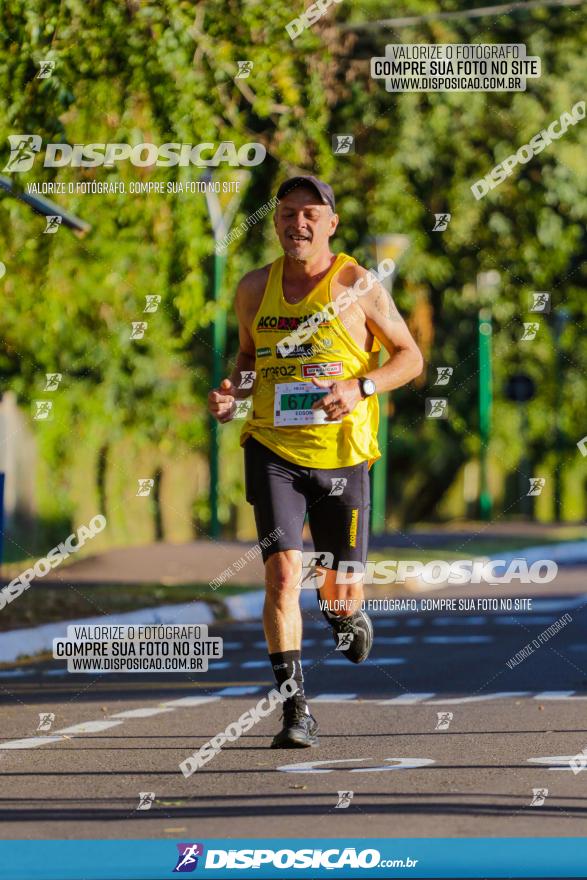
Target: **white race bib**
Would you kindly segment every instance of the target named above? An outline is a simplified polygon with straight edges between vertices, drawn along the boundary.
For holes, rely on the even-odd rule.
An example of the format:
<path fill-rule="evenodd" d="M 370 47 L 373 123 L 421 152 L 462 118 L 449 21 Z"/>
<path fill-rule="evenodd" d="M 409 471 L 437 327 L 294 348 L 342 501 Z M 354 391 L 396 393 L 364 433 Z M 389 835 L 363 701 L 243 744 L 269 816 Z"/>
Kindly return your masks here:
<path fill-rule="evenodd" d="M 329 393 L 327 389 L 321 389 L 310 383 L 302 382 L 295 383 L 281 383 L 275 385 L 274 414 L 274 426 L 285 426 L 315 424 L 334 424 L 342 421 L 340 419 L 327 421 L 325 411 L 321 409 L 317 410 L 312 409 L 313 404 Z"/>

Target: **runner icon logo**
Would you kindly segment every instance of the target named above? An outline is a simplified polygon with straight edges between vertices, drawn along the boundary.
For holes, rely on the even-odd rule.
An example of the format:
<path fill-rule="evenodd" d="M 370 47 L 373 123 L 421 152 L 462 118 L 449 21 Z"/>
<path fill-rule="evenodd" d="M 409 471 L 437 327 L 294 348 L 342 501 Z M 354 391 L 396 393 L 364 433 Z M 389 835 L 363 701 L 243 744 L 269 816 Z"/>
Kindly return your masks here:
<path fill-rule="evenodd" d="M 55 713 L 39 713 L 39 724 L 36 731 L 47 731 L 51 729 L 51 725 L 55 718 Z"/>
<path fill-rule="evenodd" d="M 437 373 L 437 377 L 433 385 L 446 385 L 448 384 L 453 373 L 453 368 L 446 366 L 436 367 Z"/>
<path fill-rule="evenodd" d="M 349 807 L 352 799 L 354 795 L 354 791 L 338 791 L 338 802 L 335 807 L 335 809 L 345 809 Z"/>
<path fill-rule="evenodd" d="M 347 478 L 331 478 L 331 482 L 332 486 L 329 495 L 332 496 L 341 496 L 343 493 L 347 483 Z"/>
<path fill-rule="evenodd" d="M 448 730 L 451 722 L 454 716 L 452 712 L 437 712 L 437 722 L 435 730 Z"/>
<path fill-rule="evenodd" d="M 322 569 L 331 569 L 333 565 L 334 557 L 331 552 L 308 551 L 302 553 L 302 575 L 300 583 L 300 589 L 318 589 L 323 585 L 326 575 Z"/>
<path fill-rule="evenodd" d="M 532 788 L 533 796 L 529 806 L 534 807 L 542 806 L 544 803 L 549 791 L 547 788 Z"/>
<path fill-rule="evenodd" d="M 176 845 L 179 852 L 177 863 L 172 872 L 185 873 L 194 871 L 198 864 L 198 857 L 202 856 L 204 851 L 203 844 L 199 843 L 180 843 Z"/>
<path fill-rule="evenodd" d="M 63 218 L 59 215 L 46 215 L 46 225 L 43 231 L 44 234 L 55 234 L 58 230 L 60 226 Z"/>
<path fill-rule="evenodd" d="M 338 651 L 346 651 L 350 648 L 354 638 L 354 633 L 346 632 L 340 632 L 336 634 L 338 639 L 338 643 L 336 649 Z"/>
<path fill-rule="evenodd" d="M 135 810 L 142 811 L 150 809 L 155 798 L 155 792 L 139 792 L 139 803 Z"/>
<path fill-rule="evenodd" d="M 435 214 L 435 223 L 432 231 L 444 231 L 446 230 L 451 219 L 451 214 Z"/>
<path fill-rule="evenodd" d="M 530 487 L 527 496 L 539 496 L 541 493 L 546 483 L 546 478 L 538 477 L 530 478 Z"/>
<path fill-rule="evenodd" d="M 550 313 L 550 293 L 544 292 L 533 292 L 530 294 L 531 298 L 529 311 L 531 312 Z"/>

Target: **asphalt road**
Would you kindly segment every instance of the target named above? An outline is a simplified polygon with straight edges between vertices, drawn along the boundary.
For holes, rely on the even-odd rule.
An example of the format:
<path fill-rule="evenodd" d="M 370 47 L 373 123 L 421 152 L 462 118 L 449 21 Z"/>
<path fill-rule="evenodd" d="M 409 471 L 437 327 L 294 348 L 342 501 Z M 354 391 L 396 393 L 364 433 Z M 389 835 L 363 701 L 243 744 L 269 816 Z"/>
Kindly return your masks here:
<path fill-rule="evenodd" d="M 587 747 L 587 594 L 585 570 L 575 569 L 547 589 L 526 588 L 525 595 L 533 597 L 531 611 L 384 612 L 374 617 L 376 640 L 371 659 L 359 668 L 351 665 L 335 647 L 319 612 L 305 613 L 304 645 L 306 689 L 321 729 L 319 748 L 276 752 L 267 748 L 279 725 L 279 709 L 225 749 L 187 780 L 179 773 L 179 763 L 256 703 L 272 687 L 260 623 L 222 625 L 211 629 L 225 640 L 224 659 L 200 675 L 68 675 L 62 662 L 29 663 L 0 670 L 2 737 L 0 751 L 0 838 L 176 838 L 193 839 L 244 837 L 400 837 L 585 836 L 587 771 L 573 773 L 567 760 Z M 506 662 L 564 614 L 572 617 L 560 631 L 512 669 Z M 55 713 L 50 731 L 38 733 L 39 713 Z M 137 810 L 140 791 L 155 794 L 150 809 Z M 337 807 L 340 791 L 354 792 L 347 808 Z M 445 590 L 416 596 L 416 600 L 448 598 Z M 510 589 L 485 595 L 523 595 Z M 549 789 L 547 794 L 534 798 L 533 789 Z"/>

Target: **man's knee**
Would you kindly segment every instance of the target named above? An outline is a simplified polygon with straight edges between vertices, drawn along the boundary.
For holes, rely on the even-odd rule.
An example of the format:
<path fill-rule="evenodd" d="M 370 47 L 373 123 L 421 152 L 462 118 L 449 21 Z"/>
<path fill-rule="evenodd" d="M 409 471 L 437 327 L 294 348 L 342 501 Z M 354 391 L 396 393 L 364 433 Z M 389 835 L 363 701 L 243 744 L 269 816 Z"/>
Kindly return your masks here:
<path fill-rule="evenodd" d="M 266 562 L 266 591 L 275 600 L 283 600 L 292 599 L 297 596 L 302 569 L 301 560 L 301 553 L 297 551 L 285 551 L 272 554 Z"/>

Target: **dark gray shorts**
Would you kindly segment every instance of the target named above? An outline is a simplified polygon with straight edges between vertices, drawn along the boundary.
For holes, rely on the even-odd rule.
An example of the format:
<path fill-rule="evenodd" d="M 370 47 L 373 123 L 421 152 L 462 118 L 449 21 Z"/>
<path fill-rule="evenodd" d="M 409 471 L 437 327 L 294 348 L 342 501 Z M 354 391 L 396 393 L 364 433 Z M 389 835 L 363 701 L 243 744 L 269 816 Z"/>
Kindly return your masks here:
<path fill-rule="evenodd" d="M 246 498 L 253 505 L 258 535 L 264 561 L 273 553 L 290 549 L 303 550 L 302 531 L 306 514 L 316 553 L 333 554 L 332 565 L 324 564 L 326 568 L 337 567 L 340 561 L 360 561 L 365 565 L 368 545 L 370 502 L 370 489 L 367 462 L 336 469 L 315 469 L 300 466 L 284 459 L 250 436 L 244 443 Z M 314 565 L 322 565 L 318 560 Z"/>

